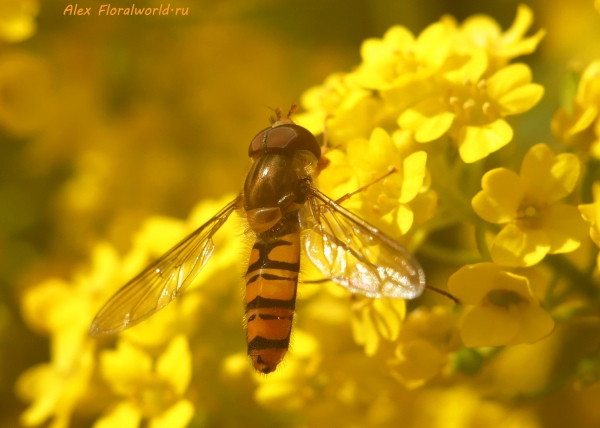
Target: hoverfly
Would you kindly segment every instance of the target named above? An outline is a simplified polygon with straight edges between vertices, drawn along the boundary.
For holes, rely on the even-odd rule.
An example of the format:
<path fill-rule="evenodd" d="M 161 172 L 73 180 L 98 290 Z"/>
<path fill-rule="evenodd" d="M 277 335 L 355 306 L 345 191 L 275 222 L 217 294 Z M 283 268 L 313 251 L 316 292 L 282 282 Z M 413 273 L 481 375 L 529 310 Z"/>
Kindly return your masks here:
<path fill-rule="evenodd" d="M 312 133 L 291 121 L 294 105 L 286 117 L 281 117 L 281 110 L 277 109 L 271 126 L 259 132 L 251 141 L 248 153 L 252 161 L 242 193 L 198 229 L 192 233 L 121 288 L 99 311 L 92 323 L 89 332 L 92 337 L 118 333 L 148 318 L 180 295 L 205 265 L 214 250 L 213 236 L 235 210 L 246 220 L 254 240 L 245 277 L 246 285 L 246 311 L 248 354 L 256 370 L 265 374 L 274 371 L 288 350 L 295 307 L 301 248 L 324 276 L 353 292 L 376 298 L 382 297 L 412 299 L 418 297 L 425 287 L 425 275 L 417 260 L 401 245 L 321 192 L 314 185 L 318 162 L 321 158 L 321 147 Z"/>

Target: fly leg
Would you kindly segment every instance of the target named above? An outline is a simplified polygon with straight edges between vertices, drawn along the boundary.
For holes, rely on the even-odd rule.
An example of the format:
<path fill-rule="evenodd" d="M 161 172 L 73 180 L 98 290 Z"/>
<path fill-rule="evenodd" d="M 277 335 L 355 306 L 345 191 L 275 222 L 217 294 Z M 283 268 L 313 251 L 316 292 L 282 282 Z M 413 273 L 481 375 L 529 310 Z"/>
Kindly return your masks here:
<path fill-rule="evenodd" d="M 391 166 L 388 172 L 378 178 L 354 191 L 350 193 L 344 195 L 335 201 L 338 204 L 340 204 L 354 195 L 359 193 L 365 190 L 369 187 L 384 179 L 392 174 L 397 173 L 398 169 L 394 166 Z"/>

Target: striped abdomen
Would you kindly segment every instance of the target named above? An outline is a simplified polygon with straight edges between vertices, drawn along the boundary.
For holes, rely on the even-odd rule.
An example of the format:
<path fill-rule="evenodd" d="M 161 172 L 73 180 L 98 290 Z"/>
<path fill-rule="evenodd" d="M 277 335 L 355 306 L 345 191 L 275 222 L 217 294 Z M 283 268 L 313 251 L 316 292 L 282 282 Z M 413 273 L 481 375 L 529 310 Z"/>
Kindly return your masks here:
<path fill-rule="evenodd" d="M 296 292 L 300 262 L 300 240 L 299 227 L 296 216 L 295 222 L 291 219 L 280 233 L 258 233 L 256 240 L 251 252 L 246 278 L 246 309 L 248 353 L 256 370 L 265 374 L 272 372 L 283 359 L 288 349 L 295 306 Z"/>

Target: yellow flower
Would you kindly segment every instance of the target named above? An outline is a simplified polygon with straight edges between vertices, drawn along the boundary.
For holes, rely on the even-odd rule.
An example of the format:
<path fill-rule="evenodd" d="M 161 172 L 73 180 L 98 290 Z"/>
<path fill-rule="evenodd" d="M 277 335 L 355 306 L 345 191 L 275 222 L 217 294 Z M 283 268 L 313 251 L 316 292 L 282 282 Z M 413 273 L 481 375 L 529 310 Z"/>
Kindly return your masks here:
<path fill-rule="evenodd" d="M 4 0 L 0 6 L 0 39 L 10 42 L 18 42 L 26 39 L 32 36 L 36 29 L 35 18 L 39 11 L 39 4 L 37 0 Z"/>
<path fill-rule="evenodd" d="M 381 102 L 372 96 L 372 92 L 357 85 L 347 74 L 337 73 L 328 77 L 322 85 L 311 88 L 304 92 L 301 99 L 301 105 L 308 111 L 294 116 L 294 121 L 317 135 L 323 132 L 326 122 L 329 141 L 332 145 L 339 144 L 354 138 L 367 136 L 375 125 L 375 116 L 381 108 Z"/>
<path fill-rule="evenodd" d="M 388 363 L 391 369 L 391 374 L 409 388 L 415 388 L 422 385 L 439 374 L 448 362 L 450 353 L 458 348 L 460 344 L 459 336 L 449 307 L 436 306 L 430 310 L 424 307 L 420 307 L 410 313 L 404 322 L 399 338 L 399 343 L 395 352 L 395 358 Z"/>
<path fill-rule="evenodd" d="M 600 247 L 600 182 L 595 182 L 592 188 L 593 192 L 594 203 L 588 204 L 579 205 L 578 207 L 581 214 L 583 218 L 587 221 L 591 223 L 590 228 L 590 236 L 596 245 Z"/>
<path fill-rule="evenodd" d="M 435 140 L 447 133 L 457 145 L 462 160 L 467 163 L 475 162 L 500 149 L 513 139 L 513 130 L 504 118 L 510 115 L 520 114 L 532 108 L 543 96 L 543 86 L 531 83 L 531 70 L 524 64 L 512 64 L 499 70 L 488 78 L 481 78 L 487 66 L 487 59 L 474 51 L 470 61 L 471 65 L 466 72 L 462 72 L 439 84 L 434 94 L 408 109 L 399 117 L 398 122 L 401 128 L 414 131 L 416 141 L 423 143 Z"/>
<path fill-rule="evenodd" d="M 395 341 L 399 335 L 403 320 L 406 314 L 406 304 L 404 300 L 400 299 L 389 299 L 385 298 L 373 299 L 363 296 L 353 295 L 354 301 L 350 321 L 355 342 L 364 346 L 364 351 L 367 356 L 374 356 L 378 350 L 381 338 L 390 341 Z"/>
<path fill-rule="evenodd" d="M 584 71 L 580 79 L 578 89 L 572 106 L 562 107 L 556 112 L 552 119 L 552 128 L 554 135 L 565 143 L 590 153 L 595 158 L 600 159 L 600 122 L 599 118 L 600 104 L 600 61 L 593 61 Z"/>
<path fill-rule="evenodd" d="M 530 149 L 524 159 L 519 175 L 505 168 L 498 168 L 487 172 L 482 179 L 482 190 L 472 199 L 472 207 L 479 216 L 488 222 L 505 225 L 495 239 L 491 251 L 492 258 L 496 263 L 507 266 L 530 266 L 539 262 L 548 254 L 565 253 L 573 251 L 578 248 L 585 234 L 585 225 L 575 206 L 557 203 L 571 193 L 579 176 L 580 165 L 576 155 L 563 153 L 555 156 L 545 144 L 538 144 Z"/>
<path fill-rule="evenodd" d="M 194 405 L 183 397 L 191 380 L 192 366 L 191 355 L 186 335 L 177 335 L 170 343 L 165 351 L 154 361 L 147 353 L 124 340 L 120 340 L 116 350 L 104 350 L 100 356 L 100 366 L 103 377 L 107 381 L 114 393 L 124 399 L 104 416 L 96 421 L 93 428 L 128 427 L 138 427 L 142 419 L 149 420 L 148 426 L 152 428 L 174 428 L 187 426 L 194 413 Z"/>
<path fill-rule="evenodd" d="M 515 20 L 509 29 L 503 33 L 499 25 L 491 17 L 483 15 L 476 15 L 466 19 L 460 27 L 458 39 L 456 43 L 457 48 L 469 49 L 475 47 L 485 50 L 489 59 L 489 67 L 493 70 L 497 70 L 503 67 L 513 58 L 534 52 L 546 32 L 542 29 L 530 37 L 523 37 L 533 23 L 533 14 L 531 8 L 521 3 L 518 7 Z"/>
<path fill-rule="evenodd" d="M 486 394 L 475 388 L 463 385 L 427 389 L 418 395 L 412 406 L 414 417 L 409 426 L 413 428 L 439 428 L 480 427 L 515 428 L 541 428 L 548 425 L 538 421 L 539 417 L 533 409 L 523 406 L 505 405 L 495 400 L 488 398 Z"/>
<path fill-rule="evenodd" d="M 24 317 L 33 328 L 50 335 L 50 362 L 32 367 L 22 374 L 16 384 L 20 397 L 33 403 L 22 415 L 22 422 L 27 426 L 38 425 L 53 416 L 52 428 L 68 427 L 70 417 L 77 404 L 88 391 L 91 374 L 94 366 L 94 343 L 86 336 L 98 301 L 98 289 L 115 278 L 118 264 L 118 257 L 114 248 L 106 244 L 100 244 L 94 250 L 92 257 L 92 269 L 75 276 L 72 284 L 59 279 L 49 279 L 36 286 L 27 289 L 22 300 L 22 309 Z"/>
<path fill-rule="evenodd" d="M 299 329 L 295 329 L 288 355 L 281 365 L 275 372 L 265 377 L 255 372 L 254 375 L 258 385 L 254 395 L 255 400 L 263 406 L 279 410 L 284 409 L 292 410 L 302 407 L 316 394 L 310 382 L 319 368 L 321 357 L 318 341 L 308 333 Z"/>
<path fill-rule="evenodd" d="M 473 265 L 466 265 L 453 274 L 448 281 L 448 290 L 465 305 L 459 325 L 462 340 L 465 345 L 471 347 L 514 345 L 522 343 L 533 343 L 548 335 L 554 329 L 554 322 L 548 313 L 541 307 L 528 278 L 513 273 L 493 263 L 481 263 Z"/>
<path fill-rule="evenodd" d="M 420 151 L 404 156 L 396 146 L 387 132 L 380 128 L 375 128 L 371 134 L 370 139 L 358 139 L 350 141 L 347 146 L 346 163 L 351 169 L 352 186 L 344 183 L 340 190 L 334 189 L 331 194 L 336 197 L 355 190 L 361 186 L 368 184 L 388 173 L 391 167 L 395 167 L 398 172 L 390 175 L 383 180 L 372 185 L 357 195 L 344 202 L 345 206 L 350 207 L 358 212 L 368 221 L 380 227 L 393 236 L 405 234 L 410 228 L 413 222 L 414 216 L 408 203 L 414 199 L 422 189 L 426 175 L 426 152 Z M 329 181 L 338 179 L 334 172 L 329 173 L 326 168 L 319 180 L 325 186 L 329 186 Z M 339 172 L 341 160 L 337 159 L 336 165 Z"/>
<path fill-rule="evenodd" d="M 351 77 L 360 85 L 368 89 L 386 90 L 403 86 L 419 77 L 428 77 L 441 67 L 451 48 L 451 38 L 450 30 L 442 21 L 426 27 L 416 40 L 409 30 L 401 26 L 395 26 L 386 31 L 382 39 L 373 38 L 365 40 L 361 47 L 362 64 Z"/>
<path fill-rule="evenodd" d="M 29 368 L 19 376 L 16 385 L 17 395 L 22 399 L 32 403 L 22 414 L 20 420 L 22 425 L 29 427 L 40 425 L 52 418 L 47 427 L 52 428 L 67 428 L 70 423 L 71 415 L 83 396 L 88 393 L 90 381 L 94 365 L 93 353 L 94 348 L 89 341 L 77 349 L 77 353 L 66 367 L 57 361 L 37 365 Z"/>

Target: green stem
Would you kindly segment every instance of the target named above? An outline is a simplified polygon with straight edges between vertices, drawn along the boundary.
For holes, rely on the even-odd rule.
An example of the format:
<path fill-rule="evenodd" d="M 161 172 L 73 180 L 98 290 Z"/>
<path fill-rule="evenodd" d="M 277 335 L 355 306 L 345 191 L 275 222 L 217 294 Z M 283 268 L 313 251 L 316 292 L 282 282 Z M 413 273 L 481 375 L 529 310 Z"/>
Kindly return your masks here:
<path fill-rule="evenodd" d="M 581 185 L 581 199 L 583 203 L 593 203 L 593 194 L 592 189 L 594 181 L 598 178 L 598 173 L 600 168 L 600 161 L 590 158 L 586 164 L 585 171 L 582 178 Z"/>
<path fill-rule="evenodd" d="M 486 237 L 486 232 L 488 228 L 480 223 L 479 222 L 475 229 L 475 235 L 477 247 L 482 260 L 487 262 L 492 261 L 491 254 L 488 247 Z"/>
<path fill-rule="evenodd" d="M 559 254 L 557 255 L 547 255 L 544 260 L 555 272 L 556 275 L 564 275 L 568 277 L 572 285 L 592 299 L 596 299 L 598 296 L 598 286 L 594 281 L 592 277 L 583 272 L 563 255 Z"/>

